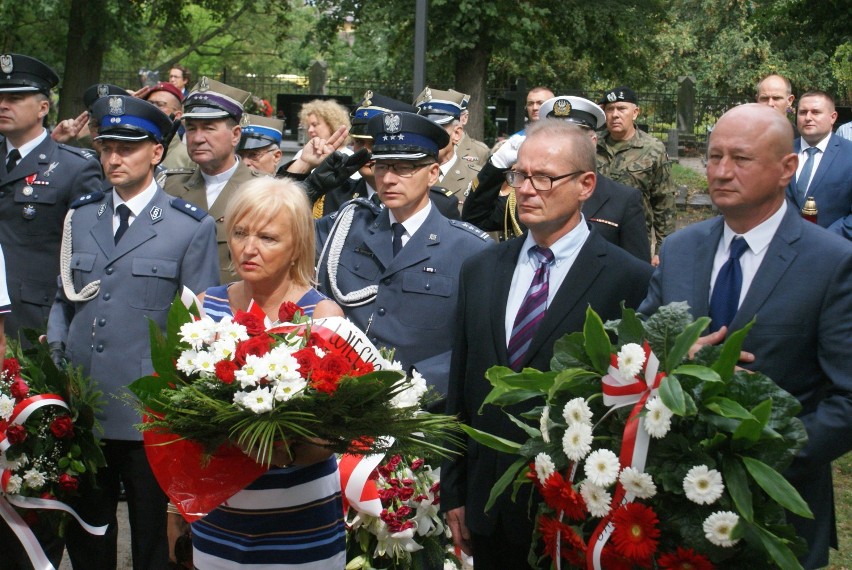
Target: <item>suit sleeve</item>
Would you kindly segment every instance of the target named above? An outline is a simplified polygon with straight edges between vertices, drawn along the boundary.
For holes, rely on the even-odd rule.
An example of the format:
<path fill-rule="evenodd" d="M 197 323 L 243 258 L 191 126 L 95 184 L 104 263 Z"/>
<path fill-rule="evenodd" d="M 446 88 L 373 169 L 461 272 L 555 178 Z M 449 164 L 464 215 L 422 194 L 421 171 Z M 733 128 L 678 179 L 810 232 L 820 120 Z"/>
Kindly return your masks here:
<path fill-rule="evenodd" d="M 852 240 L 852 206 L 850 206 L 850 213 L 843 217 L 838 219 L 827 228 L 828 230 L 841 236 L 848 240 Z"/>
<path fill-rule="evenodd" d="M 74 305 L 69 301 L 65 295 L 61 280 L 61 277 L 57 277 L 58 286 L 55 298 L 50 310 L 47 325 L 46 335 L 48 343 L 58 342 L 57 341 L 67 344 L 67 338 L 70 324 L 75 312 Z"/>
<path fill-rule="evenodd" d="M 640 191 L 634 191 L 629 193 L 619 235 L 619 246 L 643 261 L 650 261 L 651 257 L 650 246 L 645 220 L 644 209 L 642 203 Z"/>
<path fill-rule="evenodd" d="M 181 268 L 181 284 L 196 293 L 205 291 L 209 287 L 219 284 L 219 268 L 215 221 L 211 216 L 207 216 L 201 220 L 183 257 Z"/>
<path fill-rule="evenodd" d="M 474 190 L 466 199 L 463 205 L 462 220 L 477 226 L 484 231 L 498 231 L 502 229 L 503 211 L 505 207 L 505 201 L 500 199 L 499 192 L 503 182 L 505 170 L 497 168 L 489 161 L 480 171 L 474 184 Z"/>
<path fill-rule="evenodd" d="M 667 265 L 667 244 L 663 243 L 660 253 L 660 263 L 653 271 L 645 298 L 636 311 L 647 317 L 655 313 L 662 304 L 662 288 L 663 272 Z"/>

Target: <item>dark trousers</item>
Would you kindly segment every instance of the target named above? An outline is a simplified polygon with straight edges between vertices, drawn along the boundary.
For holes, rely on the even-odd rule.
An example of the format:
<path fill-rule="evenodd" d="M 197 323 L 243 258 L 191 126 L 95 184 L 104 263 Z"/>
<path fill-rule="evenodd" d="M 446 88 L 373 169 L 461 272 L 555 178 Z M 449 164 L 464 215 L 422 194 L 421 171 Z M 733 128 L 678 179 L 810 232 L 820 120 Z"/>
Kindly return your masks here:
<path fill-rule="evenodd" d="M 528 557 L 532 538 L 529 532 L 518 532 L 518 529 L 508 528 L 505 521 L 501 520 L 491 535 L 480 535 L 472 532 L 472 544 L 475 570 L 504 570 L 508 569 L 519 570 L 532 569 L 528 562 Z"/>
<path fill-rule="evenodd" d="M 98 471 L 97 479 L 99 488 L 86 491 L 80 503 L 79 513 L 87 523 L 97 526 L 108 524 L 109 528 L 104 536 L 92 536 L 76 524 L 68 524 L 66 545 L 74 570 L 117 570 L 117 506 L 121 483 L 123 483 L 127 498 L 131 533 L 131 548 L 134 570 L 161 570 L 169 566 L 168 561 L 166 525 L 166 512 L 167 498 L 159 486 L 149 466 L 142 442 L 134 441 L 104 440 L 104 450 L 107 466 Z"/>
<path fill-rule="evenodd" d="M 53 527 L 42 515 L 42 511 L 24 511 L 25 520 L 33 516 L 36 520 L 30 525 L 30 529 L 38 540 L 42 548 L 53 565 L 58 568 L 60 564 L 64 550 L 64 541 L 58 536 Z M 31 570 L 33 566 L 18 538 L 4 522 L 0 521 L 0 570 Z"/>

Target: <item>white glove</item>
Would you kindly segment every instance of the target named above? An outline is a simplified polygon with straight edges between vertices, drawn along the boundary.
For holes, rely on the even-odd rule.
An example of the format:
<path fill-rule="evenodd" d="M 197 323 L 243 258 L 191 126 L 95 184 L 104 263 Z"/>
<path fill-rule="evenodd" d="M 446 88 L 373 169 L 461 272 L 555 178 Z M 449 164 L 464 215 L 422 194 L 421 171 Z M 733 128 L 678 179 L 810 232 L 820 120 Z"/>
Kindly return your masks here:
<path fill-rule="evenodd" d="M 525 135 L 515 134 L 505 141 L 495 153 L 491 156 L 490 160 L 494 166 L 500 169 L 509 169 L 517 160 L 518 150 L 521 144 L 525 139 Z"/>

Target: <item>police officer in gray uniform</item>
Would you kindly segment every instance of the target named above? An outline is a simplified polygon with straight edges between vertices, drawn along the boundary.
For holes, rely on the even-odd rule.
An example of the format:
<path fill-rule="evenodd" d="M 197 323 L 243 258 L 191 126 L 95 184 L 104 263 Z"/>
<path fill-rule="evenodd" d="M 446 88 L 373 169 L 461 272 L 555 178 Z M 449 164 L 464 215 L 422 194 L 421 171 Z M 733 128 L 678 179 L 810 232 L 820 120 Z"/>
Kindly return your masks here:
<path fill-rule="evenodd" d="M 469 224 L 444 217 L 429 199 L 429 187 L 435 183 L 439 174 L 438 151 L 449 143 L 449 137 L 444 129 L 423 116 L 401 111 L 378 114 L 368 122 L 368 131 L 373 139 L 373 154 L 376 188 L 385 209 L 361 198 L 352 201 L 334 216 L 334 227 L 326 234 L 319 220 L 318 225 L 318 245 L 321 249 L 318 271 L 319 288 L 342 307 L 347 317 L 366 332 L 376 345 L 396 349 L 395 357 L 407 368 L 413 366 L 442 394 L 446 394 L 460 270 L 466 258 L 488 247 L 491 241 L 487 234 Z"/>
<path fill-rule="evenodd" d="M 48 341 L 58 354 L 64 344 L 65 358 L 93 378 L 106 395 L 100 418 L 107 467 L 97 473 L 99 488 L 86 490 L 78 512 L 88 523 L 111 525 L 104 538 L 90 535 L 76 525 L 68 525 L 67 548 L 74 568 L 103 569 L 116 568 L 116 507 L 121 481 L 127 493 L 132 536 L 133 569 L 159 570 L 168 566 L 166 531 L 166 499 L 148 465 L 140 434 L 134 427 L 141 417 L 126 403 L 115 397 L 127 394 L 126 385 L 152 372 L 149 341 L 149 319 L 164 329 L 171 302 L 184 287 L 200 292 L 217 283 L 219 272 L 214 220 L 203 209 L 166 194 L 152 176 L 163 152 L 162 137 L 172 126 L 171 120 L 151 103 L 128 96 L 110 96 L 99 99 L 92 108 L 98 122 L 101 162 L 112 189 L 87 194 L 72 204 L 65 230 L 71 233 L 71 248 L 63 246 L 61 282 L 48 322 Z"/>
<path fill-rule="evenodd" d="M 20 328 L 43 329 L 56 292 L 56 277 L 59 272 L 59 254 L 63 220 L 71 202 L 78 197 L 99 190 L 102 185 L 101 168 L 93 152 L 59 144 L 52 140 L 43 126 L 43 121 L 50 108 L 49 91 L 59 83 L 55 72 L 39 60 L 20 54 L 0 54 L 0 148 L 4 164 L 0 165 L 0 243 L 6 258 L 7 282 L 13 310 L 5 322 L 6 335 L 16 339 Z"/>

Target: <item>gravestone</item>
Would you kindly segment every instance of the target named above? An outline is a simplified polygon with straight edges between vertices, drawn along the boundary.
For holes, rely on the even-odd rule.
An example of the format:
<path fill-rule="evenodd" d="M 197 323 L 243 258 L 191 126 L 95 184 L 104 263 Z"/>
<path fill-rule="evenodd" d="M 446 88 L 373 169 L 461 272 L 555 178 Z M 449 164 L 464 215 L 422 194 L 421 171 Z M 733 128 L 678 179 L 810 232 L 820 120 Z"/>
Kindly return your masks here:
<path fill-rule="evenodd" d="M 327 72 L 327 65 L 324 61 L 318 60 L 311 65 L 309 72 L 309 93 L 325 95 L 326 94 Z"/>

